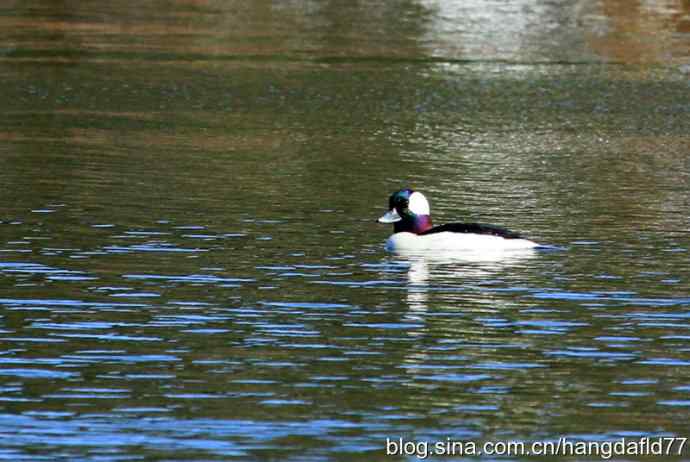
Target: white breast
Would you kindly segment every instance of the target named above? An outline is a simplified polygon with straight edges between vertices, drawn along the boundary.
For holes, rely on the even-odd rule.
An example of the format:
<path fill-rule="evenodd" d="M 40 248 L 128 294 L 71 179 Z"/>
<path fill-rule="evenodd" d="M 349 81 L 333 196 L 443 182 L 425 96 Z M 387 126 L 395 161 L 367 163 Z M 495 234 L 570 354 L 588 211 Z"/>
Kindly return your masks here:
<path fill-rule="evenodd" d="M 465 233 L 443 232 L 420 236 L 409 232 L 399 232 L 390 236 L 386 243 L 386 250 L 393 251 L 433 251 L 440 250 L 486 252 L 529 249 L 537 247 L 538 243 L 525 239 L 506 239 L 500 236 Z"/>

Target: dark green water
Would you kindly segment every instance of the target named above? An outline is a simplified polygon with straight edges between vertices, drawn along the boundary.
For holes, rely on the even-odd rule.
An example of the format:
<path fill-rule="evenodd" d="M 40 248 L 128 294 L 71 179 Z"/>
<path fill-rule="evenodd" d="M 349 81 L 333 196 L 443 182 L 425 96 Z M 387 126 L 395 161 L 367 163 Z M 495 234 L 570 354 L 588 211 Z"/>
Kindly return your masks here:
<path fill-rule="evenodd" d="M 152 2 L 9 2 L 0 11 L 0 460 L 401 460 L 384 454 L 386 439 L 487 441 L 579 439 L 593 441 L 665 436 L 689 437 L 690 403 L 690 5 L 683 1 L 489 2 L 182 1 Z M 562 250 L 494 259 L 406 258 L 385 253 L 383 245 L 391 230 L 374 222 L 385 210 L 389 193 L 406 185 L 420 190 L 430 199 L 436 223 L 465 220 L 502 224 Z"/>

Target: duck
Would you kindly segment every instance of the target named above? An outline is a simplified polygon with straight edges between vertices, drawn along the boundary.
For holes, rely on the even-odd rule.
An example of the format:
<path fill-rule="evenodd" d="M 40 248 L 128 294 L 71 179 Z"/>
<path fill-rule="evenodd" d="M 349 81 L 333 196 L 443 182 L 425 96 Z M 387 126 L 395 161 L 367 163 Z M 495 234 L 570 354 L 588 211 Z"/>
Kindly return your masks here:
<path fill-rule="evenodd" d="M 451 223 L 433 227 L 429 203 L 423 193 L 409 189 L 402 189 L 393 193 L 389 198 L 388 211 L 378 219 L 379 223 L 394 224 L 394 233 L 387 239 L 385 249 L 392 252 L 421 251 L 501 252 L 508 250 L 521 250 L 538 248 L 540 245 L 518 233 L 496 225 L 477 223 Z"/>

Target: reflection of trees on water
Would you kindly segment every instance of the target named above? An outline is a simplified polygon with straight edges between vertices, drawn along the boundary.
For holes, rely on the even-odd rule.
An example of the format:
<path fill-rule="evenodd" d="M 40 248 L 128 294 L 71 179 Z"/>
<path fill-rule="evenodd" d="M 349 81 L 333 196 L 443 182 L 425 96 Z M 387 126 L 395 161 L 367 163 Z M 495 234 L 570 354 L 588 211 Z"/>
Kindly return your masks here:
<path fill-rule="evenodd" d="M 473 202 L 489 212 L 475 219 L 494 219 L 519 229 L 525 227 L 500 209 L 492 216 L 485 197 L 501 198 L 504 203 L 520 203 L 537 212 L 543 210 L 538 198 L 562 197 L 568 204 L 616 201 L 615 214 L 637 220 L 645 203 L 616 188 L 620 178 L 648 193 L 654 205 L 662 204 L 678 179 L 665 173 L 679 171 L 677 157 L 666 155 L 670 169 L 645 164 L 645 155 L 622 160 L 621 153 L 651 151 L 657 160 L 665 154 L 643 137 L 613 140 L 614 150 L 581 138 L 593 138 L 591 118 L 609 139 L 622 128 L 605 126 L 625 111 L 634 119 L 643 119 L 634 107 L 624 105 L 626 88 L 612 95 L 606 83 L 560 86 L 548 75 L 542 81 L 520 70 L 530 66 L 483 70 L 471 78 L 455 66 L 381 66 L 378 58 L 443 58 L 528 61 L 550 61 L 596 57 L 616 61 L 662 61 L 679 57 L 677 46 L 688 32 L 688 2 L 680 0 L 636 1 L 611 0 L 570 2 L 423 0 L 383 1 L 182 1 L 150 2 L 131 8 L 130 2 L 46 2 L 39 6 L 16 1 L 7 6 L 0 39 L 35 60 L 98 63 L 95 68 L 66 75 L 64 67 L 26 68 L 24 79 L 34 87 L 27 93 L 24 86 L 1 102 L 33 111 L 75 110 L 69 119 L 63 114 L 43 124 L 70 144 L 88 143 L 98 149 L 116 146 L 134 152 L 139 149 L 183 152 L 221 153 L 213 159 L 216 185 L 224 186 L 225 171 L 232 170 L 237 190 L 260 190 L 263 200 L 278 201 L 297 184 L 307 184 L 306 189 L 347 191 L 358 179 L 358 205 L 352 207 L 352 198 L 334 191 L 328 208 L 367 208 L 372 197 L 383 199 L 398 179 L 427 176 L 440 194 L 433 199 L 438 211 Z M 375 57 L 370 67 L 314 65 L 300 60 L 323 57 Z M 660 108 L 677 93 L 673 87 L 663 96 L 658 88 L 641 88 L 651 96 L 641 101 Z M 577 144 L 592 152 L 563 154 L 561 147 Z M 132 165 L 137 184 L 148 182 L 149 174 Z M 258 167 L 249 156 L 265 156 L 275 167 Z M 672 154 L 683 153 L 683 139 L 671 139 Z M 561 193 L 570 184 L 575 185 L 570 195 Z M 277 58 L 269 61 L 253 60 L 258 56 Z M 176 115 L 161 121 L 160 113 Z M 683 125 L 670 126 L 677 135 Z M 332 175 L 334 163 L 342 173 Z M 186 132 L 164 129 L 186 127 Z"/>
<path fill-rule="evenodd" d="M 417 40 L 428 15 L 428 9 L 411 0 L 392 2 L 364 1 L 276 1 L 212 0 L 200 2 L 179 0 L 168 2 L 141 2 L 134 7 L 128 2 L 55 2 L 39 7 L 16 2 L 9 8 L 15 17 L 13 25 L 20 25 L 22 45 L 53 48 L 66 45 L 92 53 L 125 53 L 173 60 L 179 58 L 178 54 L 187 54 L 186 58 L 209 59 L 238 56 L 310 57 L 316 53 L 331 56 L 359 56 L 414 55 L 419 54 Z M 54 32 L 60 32 L 62 36 L 55 41 Z"/>
<path fill-rule="evenodd" d="M 576 6 L 573 2 L 536 2 L 532 0 L 505 1 L 463 0 L 451 0 L 445 1 L 425 0 L 424 3 L 435 11 L 424 35 L 431 53 L 437 56 L 484 61 L 499 60 L 518 61 L 522 62 L 577 59 L 572 53 L 583 54 L 580 35 L 573 23 L 577 13 Z"/>
<path fill-rule="evenodd" d="M 193 54 L 197 56 L 260 55 L 308 57 L 341 57 L 364 56 L 422 58 L 426 56 L 463 59 L 529 61 L 587 59 L 591 53 L 606 60 L 633 62 L 686 58 L 686 35 L 690 30 L 689 3 L 682 0 L 612 0 L 569 2 L 521 1 L 403 0 L 391 3 L 368 0 L 348 1 L 278 1 L 260 0 L 248 2 L 242 0 L 193 2 L 179 0 L 171 2 L 145 2 L 133 8 L 129 2 L 54 2 L 39 6 L 15 1 L 2 9 L 14 13 L 4 17 L 5 30 L 21 32 L 0 37 L 22 48 L 43 48 L 68 47 L 74 53 L 80 49 L 95 53 L 113 51 L 136 53 L 156 52 Z"/>
<path fill-rule="evenodd" d="M 688 55 L 688 37 L 681 35 L 690 33 L 690 3 L 683 0 L 603 0 L 587 10 L 582 18 L 588 43 L 597 55 L 607 60 L 630 63 L 645 62 L 664 62 L 687 59 Z"/>
<path fill-rule="evenodd" d="M 683 0 L 621 0 L 536 2 L 530 0 L 508 1 L 471 1 L 455 0 L 441 1 L 427 0 L 422 2 L 433 11 L 425 36 L 428 47 L 435 56 L 484 60 L 501 59 L 512 61 L 574 61 L 591 60 L 592 56 L 606 61 L 629 62 L 662 62 L 687 58 L 687 36 L 679 35 L 690 33 L 690 4 Z"/>

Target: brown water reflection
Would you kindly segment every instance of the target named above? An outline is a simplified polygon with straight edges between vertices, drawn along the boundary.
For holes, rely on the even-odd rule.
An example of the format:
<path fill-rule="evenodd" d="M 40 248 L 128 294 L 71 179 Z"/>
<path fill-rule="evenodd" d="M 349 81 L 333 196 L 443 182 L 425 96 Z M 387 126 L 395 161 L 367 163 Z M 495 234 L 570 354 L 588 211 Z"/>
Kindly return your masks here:
<path fill-rule="evenodd" d="M 673 62 L 686 63 L 690 47 L 687 34 L 690 33 L 690 3 L 684 0 L 627 1 L 617 0 L 601 1 L 596 11 L 583 16 L 582 20 L 586 24 L 588 41 L 592 49 L 606 60 L 627 63 L 668 63 Z"/>
<path fill-rule="evenodd" d="M 683 62 L 688 59 L 689 4 L 682 0 L 617 1 L 609 0 L 576 2 L 556 1 L 483 2 L 412 0 L 392 2 L 362 1 L 345 2 L 323 1 L 297 1 L 277 2 L 262 0 L 256 2 L 232 1 L 147 1 L 133 6 L 127 1 L 99 2 L 9 2 L 3 9 L 0 38 L 5 48 L 5 56 L 17 60 L 179 60 L 257 58 L 261 57 L 274 59 L 385 58 L 534 62 L 568 62 L 597 61 L 631 63 L 648 62 Z"/>

